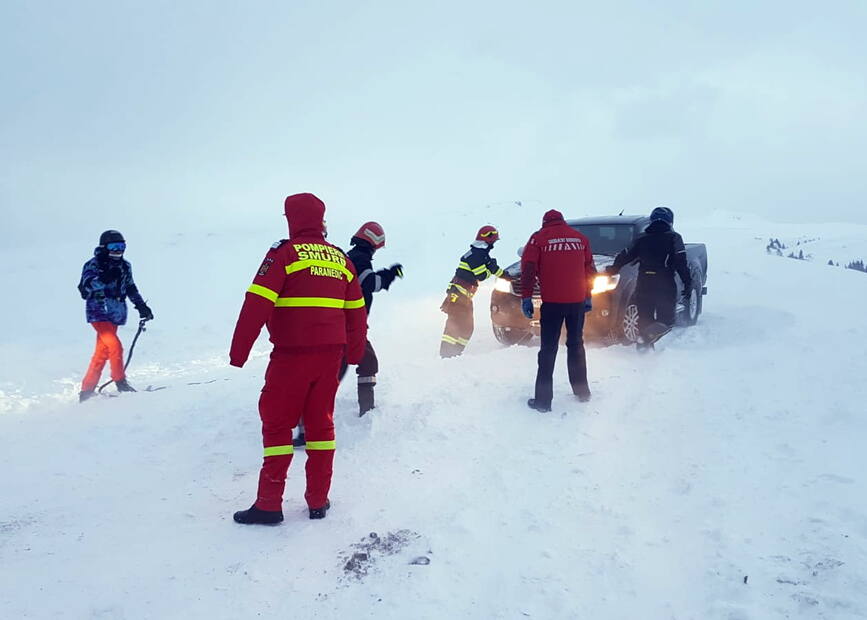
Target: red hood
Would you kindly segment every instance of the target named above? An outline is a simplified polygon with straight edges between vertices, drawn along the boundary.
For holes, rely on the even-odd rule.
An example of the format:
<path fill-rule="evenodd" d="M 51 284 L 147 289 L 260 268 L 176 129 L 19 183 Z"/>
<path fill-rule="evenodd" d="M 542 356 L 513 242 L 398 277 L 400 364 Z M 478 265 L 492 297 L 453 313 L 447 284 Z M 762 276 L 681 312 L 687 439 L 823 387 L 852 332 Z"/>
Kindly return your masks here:
<path fill-rule="evenodd" d="M 325 205 L 321 200 L 311 193 L 302 193 L 289 196 L 285 199 L 284 208 L 289 228 L 290 238 L 303 237 L 324 237 L 325 227 L 324 223 Z"/>
<path fill-rule="evenodd" d="M 546 212 L 543 217 L 543 226 L 547 226 L 565 223 L 562 213 L 553 209 Z"/>

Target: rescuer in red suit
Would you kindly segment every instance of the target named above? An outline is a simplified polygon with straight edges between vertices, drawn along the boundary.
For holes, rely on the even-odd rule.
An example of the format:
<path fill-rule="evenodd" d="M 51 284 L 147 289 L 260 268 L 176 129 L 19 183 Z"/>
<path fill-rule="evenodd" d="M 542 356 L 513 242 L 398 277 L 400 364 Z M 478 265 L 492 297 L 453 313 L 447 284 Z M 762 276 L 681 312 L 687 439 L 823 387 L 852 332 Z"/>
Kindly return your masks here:
<path fill-rule="evenodd" d="M 235 328 L 230 353 L 230 364 L 242 368 L 263 325 L 267 325 L 273 347 L 259 402 L 264 451 L 256 501 L 250 508 L 233 514 L 235 522 L 247 524 L 275 524 L 283 521 L 282 500 L 286 476 L 294 451 L 292 443 L 293 428 L 303 421 L 306 432 L 306 500 L 311 520 L 324 518 L 330 505 L 328 497 L 331 482 L 335 442 L 333 411 L 340 367 L 344 355 L 349 364 L 358 364 L 364 353 L 367 332 L 365 304 L 354 267 L 341 250 L 325 241 L 324 203 L 311 193 L 287 196 L 284 207 L 289 229 L 289 239 L 276 242 L 267 253 L 248 291 Z"/>
<path fill-rule="evenodd" d="M 592 279 L 597 274 L 589 241 L 584 234 L 568 225 L 559 211 L 551 210 L 544 214 L 542 228 L 531 236 L 522 253 L 521 270 L 522 311 L 530 319 L 533 315 L 532 295 L 537 277 L 540 285 L 542 304 L 540 310 L 541 344 L 538 356 L 538 366 L 534 397 L 528 401 L 528 406 L 539 411 L 550 411 L 553 397 L 553 374 L 562 326 L 566 326 L 567 369 L 573 393 L 583 402 L 590 400 L 583 335 L 585 312 L 591 308 Z"/>

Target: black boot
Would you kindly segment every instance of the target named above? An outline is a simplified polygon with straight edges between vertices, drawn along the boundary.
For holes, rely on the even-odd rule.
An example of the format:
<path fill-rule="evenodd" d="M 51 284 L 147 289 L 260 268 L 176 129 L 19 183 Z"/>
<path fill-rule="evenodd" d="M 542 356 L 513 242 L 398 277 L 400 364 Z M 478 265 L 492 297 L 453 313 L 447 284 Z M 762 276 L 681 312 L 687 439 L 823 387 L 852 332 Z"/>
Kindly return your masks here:
<path fill-rule="evenodd" d="M 551 409 L 550 405 L 546 406 L 542 404 L 537 402 L 535 398 L 532 398 L 527 401 L 527 406 L 539 412 L 551 412 Z"/>
<path fill-rule="evenodd" d="M 327 511 L 331 508 L 330 500 L 326 499 L 326 503 L 323 507 L 319 508 L 309 508 L 309 519 L 321 519 L 325 518 Z"/>
<path fill-rule="evenodd" d="M 254 504 L 250 509 L 242 511 L 235 512 L 233 516 L 235 522 L 243 524 L 252 524 L 275 525 L 283 521 L 283 515 L 282 511 L 266 511 L 258 509 Z"/>
<path fill-rule="evenodd" d="M 95 390 L 86 390 L 80 391 L 79 396 L 79 402 L 81 403 L 87 400 L 92 397 L 96 394 Z"/>
<path fill-rule="evenodd" d="M 590 401 L 591 397 L 591 393 L 587 385 L 578 385 L 573 387 L 573 392 L 578 398 L 579 402 L 586 402 Z"/>
<path fill-rule="evenodd" d="M 359 416 L 362 416 L 369 411 L 375 408 L 374 391 L 374 384 L 370 383 L 364 383 L 358 385 Z"/>
<path fill-rule="evenodd" d="M 303 427 L 300 427 L 299 432 L 297 436 L 293 438 L 292 443 L 293 447 L 306 447 L 306 439 L 304 429 Z"/>
<path fill-rule="evenodd" d="M 115 382 L 116 386 L 118 392 L 137 392 L 128 382 L 125 378 Z"/>

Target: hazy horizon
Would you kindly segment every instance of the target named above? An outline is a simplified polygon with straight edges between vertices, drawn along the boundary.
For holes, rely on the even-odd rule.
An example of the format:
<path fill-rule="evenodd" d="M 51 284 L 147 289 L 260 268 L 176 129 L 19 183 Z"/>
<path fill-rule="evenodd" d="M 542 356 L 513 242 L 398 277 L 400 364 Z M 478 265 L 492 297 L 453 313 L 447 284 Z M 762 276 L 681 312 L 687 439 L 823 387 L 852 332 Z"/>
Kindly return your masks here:
<path fill-rule="evenodd" d="M 681 217 L 696 217 L 719 209 L 748 212 L 781 221 L 866 223 L 864 157 L 867 145 L 866 4 L 846 1 L 827 7 L 806 3 L 726 3 L 724 7 L 678 2 L 659 8 L 641 3 L 442 3 L 259 3 L 7 2 L 0 9 L 3 83 L 0 197 L 6 245 L 38 235 L 81 235 L 112 226 L 146 230 L 251 222 L 278 213 L 285 194 L 312 190 L 327 202 L 334 218 L 392 220 L 521 200 L 529 211 L 557 207 L 575 214 L 648 211 L 656 204 L 669 204 Z M 448 232 L 448 218 L 433 224 Z"/>

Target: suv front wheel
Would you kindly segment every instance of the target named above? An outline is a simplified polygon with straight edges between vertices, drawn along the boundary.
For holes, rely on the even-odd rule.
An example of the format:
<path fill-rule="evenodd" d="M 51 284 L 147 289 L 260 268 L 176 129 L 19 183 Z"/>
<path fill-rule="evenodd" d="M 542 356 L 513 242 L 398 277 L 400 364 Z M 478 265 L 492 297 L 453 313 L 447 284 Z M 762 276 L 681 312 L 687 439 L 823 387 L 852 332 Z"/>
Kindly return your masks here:
<path fill-rule="evenodd" d="M 494 325 L 493 330 L 496 340 L 504 345 L 509 346 L 527 343 L 532 337 L 532 333 L 528 330 L 519 328 L 498 326 Z"/>
<path fill-rule="evenodd" d="M 639 338 L 639 329 L 638 308 L 633 296 L 624 309 L 620 324 L 620 340 L 626 344 L 636 343 Z"/>

